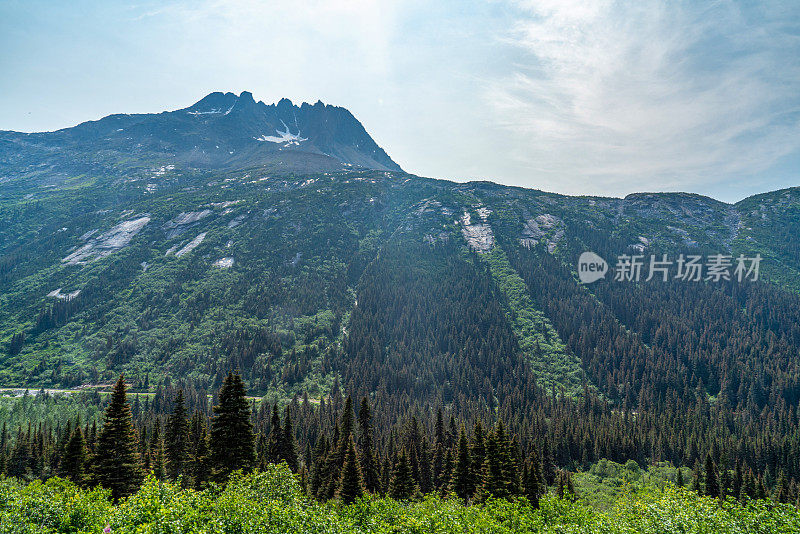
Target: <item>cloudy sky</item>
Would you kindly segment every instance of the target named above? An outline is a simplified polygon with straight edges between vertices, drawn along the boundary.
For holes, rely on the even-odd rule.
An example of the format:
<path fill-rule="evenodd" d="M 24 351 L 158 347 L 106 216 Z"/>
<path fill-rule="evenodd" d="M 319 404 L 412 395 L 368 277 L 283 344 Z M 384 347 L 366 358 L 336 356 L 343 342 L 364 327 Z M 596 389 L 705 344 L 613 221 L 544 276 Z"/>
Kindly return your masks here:
<path fill-rule="evenodd" d="M 156 2 L 2 0 L 0 8 L 0 129 L 27 131 L 53 130 L 118 112 L 154 112 L 185 107 L 212 91 L 251 91 L 257 100 L 323 101 L 349 108 L 379 143 L 407 172 L 462 181 L 481 179 L 572 194 L 624 195 L 636 191 L 693 191 L 731 202 L 754 193 L 800 184 L 800 3 L 795 0 L 758 2 L 657 0 L 392 1 L 344 0 L 308 1 L 203 0 Z"/>

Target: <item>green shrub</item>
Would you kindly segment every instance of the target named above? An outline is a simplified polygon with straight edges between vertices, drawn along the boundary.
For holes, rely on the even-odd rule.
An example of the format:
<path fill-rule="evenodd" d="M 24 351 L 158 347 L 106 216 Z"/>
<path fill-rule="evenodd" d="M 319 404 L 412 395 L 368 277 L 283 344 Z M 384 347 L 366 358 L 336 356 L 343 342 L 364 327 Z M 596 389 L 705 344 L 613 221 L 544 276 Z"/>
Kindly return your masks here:
<path fill-rule="evenodd" d="M 270 465 L 265 471 L 246 474 L 236 473 L 225 488 L 214 486 L 202 491 L 187 489 L 149 477 L 137 493 L 113 507 L 107 491 L 81 489 L 68 481 L 57 479 L 23 485 L 12 479 L 0 479 L 0 534 L 49 533 L 100 534 L 108 523 L 114 534 L 276 534 L 302 533 L 439 534 L 585 533 L 612 534 L 679 533 L 683 534 L 784 533 L 800 532 L 800 514 L 794 506 L 764 501 L 750 501 L 744 504 L 731 500 L 721 502 L 669 484 L 643 486 L 635 491 L 621 492 L 607 512 L 599 510 L 584 500 L 563 500 L 553 495 L 543 496 L 538 509 L 532 509 L 525 498 L 506 500 L 491 499 L 480 505 L 466 506 L 459 500 L 430 495 L 416 501 L 400 502 L 389 498 L 365 497 L 348 506 L 339 502 L 317 503 L 303 493 L 295 477 L 285 465 Z M 607 470 L 633 470 L 634 466 L 606 465 Z"/>

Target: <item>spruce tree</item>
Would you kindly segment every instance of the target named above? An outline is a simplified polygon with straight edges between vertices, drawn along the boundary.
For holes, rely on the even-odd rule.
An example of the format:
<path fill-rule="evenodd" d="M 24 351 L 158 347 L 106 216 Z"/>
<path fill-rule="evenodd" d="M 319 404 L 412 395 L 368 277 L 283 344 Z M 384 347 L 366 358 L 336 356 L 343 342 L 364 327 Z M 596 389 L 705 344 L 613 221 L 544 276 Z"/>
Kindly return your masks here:
<path fill-rule="evenodd" d="M 314 448 L 312 469 L 309 484 L 309 493 L 316 497 L 321 495 L 321 487 L 323 486 L 325 477 L 325 467 L 327 462 L 328 446 L 327 438 L 323 433 L 317 440 Z"/>
<path fill-rule="evenodd" d="M 18 431 L 16 439 L 7 465 L 6 474 L 11 477 L 15 477 L 25 481 L 33 479 L 32 474 L 31 465 L 32 455 L 31 446 L 28 435 L 20 428 Z"/>
<path fill-rule="evenodd" d="M 346 399 L 344 408 L 341 417 L 340 432 L 337 450 L 337 460 L 339 469 L 343 468 L 348 443 L 350 438 L 353 434 L 353 426 L 354 416 L 351 396 L 348 395 Z"/>
<path fill-rule="evenodd" d="M 720 496 L 720 488 L 715 466 L 710 453 L 706 456 L 705 469 L 705 495 L 716 498 Z"/>
<path fill-rule="evenodd" d="M 740 492 L 739 498 L 742 502 L 748 499 L 752 499 L 756 497 L 757 491 L 755 480 L 752 471 L 748 469 L 748 472 L 744 475 L 743 479 L 743 483 Z"/>
<path fill-rule="evenodd" d="M 77 423 L 68 442 L 66 443 L 60 465 L 60 472 L 62 476 L 71 480 L 78 485 L 83 485 L 86 481 L 86 465 L 88 453 L 81 425 Z"/>
<path fill-rule="evenodd" d="M 284 455 L 284 445 L 283 447 L 284 434 L 281 426 L 277 402 L 273 407 L 270 427 L 270 431 L 266 448 L 267 449 L 266 458 L 267 462 L 275 464 L 280 463 Z"/>
<path fill-rule="evenodd" d="M 363 486 L 361 470 L 356 454 L 352 436 L 349 440 L 344 467 L 343 468 L 338 494 L 343 503 L 350 504 L 363 495 Z"/>
<path fill-rule="evenodd" d="M 202 414 L 196 413 L 193 418 L 190 441 L 192 449 L 190 457 L 190 470 L 192 486 L 196 489 L 203 489 L 211 478 L 212 470 L 210 450 L 208 440 L 208 435 L 205 418 Z"/>
<path fill-rule="evenodd" d="M 458 444 L 458 450 L 451 483 L 451 490 L 460 498 L 466 502 L 472 497 L 473 479 L 471 461 L 464 428 L 462 426 L 459 437 Z"/>
<path fill-rule="evenodd" d="M 576 500 L 576 494 L 571 473 L 564 470 L 559 470 L 556 478 L 557 494 L 560 498 L 564 498 L 570 500 Z"/>
<path fill-rule="evenodd" d="M 364 482 L 364 486 L 366 490 L 372 493 L 378 493 L 380 486 L 380 477 L 373 449 L 373 434 L 371 415 L 371 411 L 366 396 L 361 401 L 358 417 L 359 433 L 359 462 L 361 466 Z"/>
<path fill-rule="evenodd" d="M 149 455 L 151 459 L 151 473 L 159 480 L 164 480 L 166 476 L 165 465 L 165 457 L 163 440 L 161 436 L 161 430 L 160 419 L 156 418 L 149 448 Z"/>
<path fill-rule="evenodd" d="M 405 449 L 401 453 L 395 467 L 390 485 L 389 496 L 397 500 L 407 500 L 412 498 L 416 492 L 416 485 L 413 478 L 411 469 Z"/>
<path fill-rule="evenodd" d="M 298 472 L 299 466 L 299 461 L 296 438 L 295 437 L 289 407 L 287 404 L 284 421 L 281 449 L 281 459 L 286 462 L 291 471 L 295 473 Z"/>
<path fill-rule="evenodd" d="M 445 458 L 445 452 L 446 444 L 443 417 L 441 408 L 438 408 L 434 430 L 434 449 L 432 465 L 433 479 L 434 486 L 438 489 L 447 484 L 448 480 L 444 480 L 443 473 Z"/>
<path fill-rule="evenodd" d="M 428 443 L 427 437 L 423 437 L 419 449 L 418 456 L 419 484 L 421 493 L 425 494 L 432 492 L 435 488 L 433 484 L 432 465 L 430 447 Z"/>
<path fill-rule="evenodd" d="M 472 464 L 473 464 L 476 477 L 480 477 L 480 471 L 484 463 L 486 452 L 485 439 L 482 425 L 479 419 L 474 424 L 472 441 L 470 449 Z M 476 479 L 476 483 L 477 485 L 480 481 Z"/>
<path fill-rule="evenodd" d="M 499 421 L 494 431 L 490 432 L 486 442 L 486 453 L 481 472 L 480 500 L 484 500 L 491 495 L 498 498 L 506 498 L 518 492 L 518 484 L 517 471 L 510 443 L 507 439 L 502 421 Z"/>
<path fill-rule="evenodd" d="M 255 459 L 255 440 L 252 423 L 250 419 L 251 412 L 246 397 L 246 390 L 239 374 L 230 372 L 224 381 L 218 395 L 218 405 L 213 408 L 214 415 L 212 419 L 211 434 L 211 454 L 214 478 L 218 481 L 223 482 L 227 480 L 232 472 L 240 469 L 248 472 L 253 466 Z"/>
<path fill-rule="evenodd" d="M 735 473 L 733 483 L 733 490 L 732 495 L 738 498 L 740 496 L 743 483 L 743 471 L 742 464 L 741 460 L 737 460 L 735 469 Z"/>
<path fill-rule="evenodd" d="M 698 494 L 702 494 L 701 482 L 700 478 L 701 468 L 699 461 L 696 461 L 694 466 L 693 473 L 693 477 L 690 485 L 690 489 Z"/>
<path fill-rule="evenodd" d="M 783 472 L 782 471 L 779 475 L 776 485 L 773 498 L 776 502 L 783 503 L 787 503 L 791 502 L 789 494 L 789 485 L 787 481 Z"/>
<path fill-rule="evenodd" d="M 142 474 L 137 447 L 137 437 L 132 421 L 130 406 L 126 397 L 126 385 L 122 374 L 116 383 L 107 409 L 105 413 L 104 423 L 97 439 L 96 449 L 93 460 L 93 481 L 110 490 L 113 499 L 117 500 L 132 494 L 138 489 L 142 479 Z"/>
<path fill-rule="evenodd" d="M 528 465 L 526 462 L 527 470 L 525 473 L 523 481 L 524 483 L 525 494 L 533 508 L 538 508 L 541 496 L 546 492 L 546 484 L 541 466 L 541 463 L 537 455 L 534 453 Z"/>
<path fill-rule="evenodd" d="M 185 467 L 187 462 L 189 422 L 187 421 L 183 390 L 178 390 L 175 401 L 173 410 L 168 420 L 166 430 L 165 450 L 166 454 L 166 469 L 168 477 L 174 481 L 185 474 Z"/>

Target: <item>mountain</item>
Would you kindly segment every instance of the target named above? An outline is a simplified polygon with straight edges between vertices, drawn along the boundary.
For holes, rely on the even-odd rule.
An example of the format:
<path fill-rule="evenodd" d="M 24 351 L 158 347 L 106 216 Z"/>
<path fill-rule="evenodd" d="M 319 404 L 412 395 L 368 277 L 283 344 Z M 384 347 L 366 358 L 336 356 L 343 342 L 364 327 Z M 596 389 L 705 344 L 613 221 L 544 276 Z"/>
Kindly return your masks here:
<path fill-rule="evenodd" d="M 557 466 L 600 457 L 693 464 L 712 446 L 733 452 L 748 465 L 800 477 L 796 464 L 776 460 L 786 450 L 800 450 L 797 410 L 800 387 L 800 187 L 761 194 L 732 205 L 689 193 L 640 193 L 621 198 L 567 196 L 485 182 L 456 183 L 413 176 L 400 171 L 346 110 L 329 106 L 255 103 L 251 96 L 214 93 L 189 108 L 155 115 L 117 115 L 57 132 L 38 134 L 4 133 L 0 185 L 0 386 L 76 386 L 106 382 L 122 371 L 134 385 L 176 382 L 203 392 L 217 387 L 230 369 L 239 369 L 252 393 L 283 401 L 308 395 L 314 401 L 341 390 L 372 399 L 378 425 L 387 428 L 410 413 L 433 414 L 439 406 L 466 423 L 502 414 L 512 432 L 550 436 Z M 579 282 L 578 259 L 588 250 L 607 262 L 610 273 L 590 285 Z M 641 256 L 643 275 L 638 282 L 616 277 L 620 257 Z M 758 280 L 736 278 L 738 256 L 762 258 Z M 689 256 L 700 256 L 704 275 L 697 281 L 677 277 Z M 668 278 L 646 279 L 650 260 L 670 260 Z M 729 279 L 710 276 L 717 256 L 730 262 Z"/>
<path fill-rule="evenodd" d="M 397 171 L 402 170 L 373 140 L 358 120 L 346 109 L 321 103 L 295 105 L 286 98 L 273 105 L 256 102 L 249 91 L 240 94 L 214 92 L 188 108 L 156 114 L 118 114 L 53 132 L 27 133 L 0 131 L 0 177 L 6 178 L 19 172 L 42 178 L 52 184 L 71 175 L 84 173 L 103 174 L 118 172 L 122 169 L 135 170 L 140 164 L 158 161 L 187 167 L 223 170 L 258 165 L 286 171 L 337 171 L 352 167 Z"/>

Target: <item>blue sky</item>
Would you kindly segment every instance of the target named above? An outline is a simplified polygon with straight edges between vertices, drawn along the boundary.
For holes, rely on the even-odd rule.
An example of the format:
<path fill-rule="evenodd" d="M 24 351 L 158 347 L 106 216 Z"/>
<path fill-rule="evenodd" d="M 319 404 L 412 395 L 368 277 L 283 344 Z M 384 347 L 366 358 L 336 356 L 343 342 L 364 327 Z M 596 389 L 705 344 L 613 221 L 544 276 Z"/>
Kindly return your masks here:
<path fill-rule="evenodd" d="M 296 102 L 320 100 L 349 108 L 393 158 L 410 173 L 462 181 L 478 179 L 573 194 L 623 195 L 638 191 L 693 191 L 731 202 L 754 193 L 800 184 L 800 2 L 538 0 L 473 2 L 444 0 L 439 2 L 346 0 L 273 2 L 247 0 L 167 2 L 55 2 L 3 0 L 0 9 L 0 129 L 36 131 L 57 129 L 118 112 L 154 112 L 185 107 L 213 90 L 248 91 L 267 103 L 287 97 Z"/>

